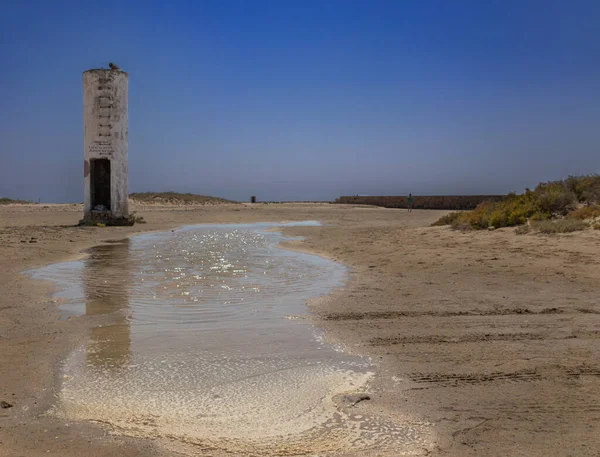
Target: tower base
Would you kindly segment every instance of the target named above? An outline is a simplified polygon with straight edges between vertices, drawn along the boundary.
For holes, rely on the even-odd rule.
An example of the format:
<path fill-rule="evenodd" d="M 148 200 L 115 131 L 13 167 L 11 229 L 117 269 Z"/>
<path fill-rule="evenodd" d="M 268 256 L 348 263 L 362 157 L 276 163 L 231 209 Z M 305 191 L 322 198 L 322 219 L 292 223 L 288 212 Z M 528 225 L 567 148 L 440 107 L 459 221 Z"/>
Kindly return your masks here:
<path fill-rule="evenodd" d="M 91 211 L 85 214 L 83 219 L 80 220 L 79 225 L 92 226 L 97 226 L 101 224 L 107 226 L 133 226 L 135 223 L 135 218 L 131 217 L 114 217 L 110 211 Z"/>

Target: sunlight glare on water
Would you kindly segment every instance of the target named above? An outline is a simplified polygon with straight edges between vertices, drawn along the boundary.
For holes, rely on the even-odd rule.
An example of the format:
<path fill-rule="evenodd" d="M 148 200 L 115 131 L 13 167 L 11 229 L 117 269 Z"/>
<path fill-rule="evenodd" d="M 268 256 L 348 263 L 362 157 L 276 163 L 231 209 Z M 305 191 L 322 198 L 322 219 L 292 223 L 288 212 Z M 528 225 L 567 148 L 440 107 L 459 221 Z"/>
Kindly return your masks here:
<path fill-rule="evenodd" d="M 379 425 L 344 414 L 333 401 L 338 395 L 364 389 L 372 374 L 370 364 L 362 358 L 348 356 L 323 343 L 308 321 L 288 319 L 306 314 L 305 301 L 342 285 L 346 277 L 345 267 L 320 257 L 276 248 L 282 234 L 265 230 L 278 224 L 189 226 L 173 232 L 152 233 L 92 248 L 85 260 L 53 265 L 34 271 L 34 277 L 58 282 L 66 314 L 111 315 L 111 324 L 94 328 L 88 342 L 69 354 L 62 367 L 63 381 L 53 413 L 69 419 L 99 421 L 113 425 L 127 434 L 168 437 L 232 451 L 270 452 L 273 443 L 285 443 L 291 450 L 323 452 L 342 449 L 390 445 L 399 440 L 414 439 L 415 431 L 410 426 Z"/>

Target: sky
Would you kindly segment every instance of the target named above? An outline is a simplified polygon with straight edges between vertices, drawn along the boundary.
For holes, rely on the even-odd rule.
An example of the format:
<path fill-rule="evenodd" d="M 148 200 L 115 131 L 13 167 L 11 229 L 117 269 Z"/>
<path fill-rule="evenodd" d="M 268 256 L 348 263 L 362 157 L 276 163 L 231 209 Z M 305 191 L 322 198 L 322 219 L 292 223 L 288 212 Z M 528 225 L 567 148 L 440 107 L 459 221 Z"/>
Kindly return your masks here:
<path fill-rule="evenodd" d="M 256 195 L 260 200 L 331 200 L 341 195 L 378 195 L 495 194 L 521 190 L 542 181 L 600 171 L 600 1 L 420 1 L 334 0 L 212 1 L 104 0 L 100 2 L 4 0 L 0 14 L 0 107 L 0 196 L 54 202 L 83 201 L 83 142 L 82 71 L 115 63 L 129 73 L 129 192 L 168 191 L 190 192 L 240 200 Z"/>

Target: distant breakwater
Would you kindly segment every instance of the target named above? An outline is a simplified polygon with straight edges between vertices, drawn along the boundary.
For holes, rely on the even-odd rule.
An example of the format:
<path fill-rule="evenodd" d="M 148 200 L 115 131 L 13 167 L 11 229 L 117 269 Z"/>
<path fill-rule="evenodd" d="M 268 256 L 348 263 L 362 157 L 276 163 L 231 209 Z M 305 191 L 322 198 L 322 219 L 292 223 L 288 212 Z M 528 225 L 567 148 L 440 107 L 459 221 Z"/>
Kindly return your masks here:
<path fill-rule="evenodd" d="M 504 199 L 505 195 L 462 195 L 458 196 L 413 196 L 413 209 L 428 209 L 469 210 L 474 208 L 480 203 L 486 201 L 498 201 Z M 408 208 L 408 196 L 342 196 L 336 199 L 334 203 L 341 204 L 354 204 L 379 206 L 389 208 Z"/>

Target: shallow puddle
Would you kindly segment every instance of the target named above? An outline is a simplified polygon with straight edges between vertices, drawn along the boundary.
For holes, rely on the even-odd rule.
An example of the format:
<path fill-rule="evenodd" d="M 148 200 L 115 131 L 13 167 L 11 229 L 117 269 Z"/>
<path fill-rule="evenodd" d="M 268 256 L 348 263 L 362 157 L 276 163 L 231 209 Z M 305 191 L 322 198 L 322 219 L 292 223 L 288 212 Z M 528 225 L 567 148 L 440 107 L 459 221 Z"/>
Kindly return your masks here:
<path fill-rule="evenodd" d="M 250 225 L 200 225 L 167 232 L 140 235 L 118 242 L 92 248 L 85 260 L 56 264 L 32 272 L 35 278 L 57 281 L 63 310 L 66 315 L 110 315 L 110 325 L 94 327 L 88 340 L 66 358 L 61 373 L 62 385 L 51 413 L 68 419 L 100 421 L 130 435 L 169 437 L 184 442 L 230 451 L 282 455 L 377 448 L 404 449 L 407 444 L 420 441 L 417 428 L 350 413 L 342 398 L 344 394 L 364 391 L 373 372 L 369 361 L 345 354 L 322 341 L 319 334 L 306 319 L 305 300 L 325 294 L 344 283 L 347 274 L 343 266 L 319 257 L 276 248 L 283 235 L 266 230 L 279 224 L 254 224 Z"/>

